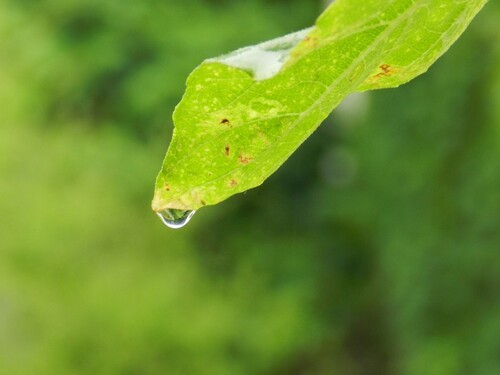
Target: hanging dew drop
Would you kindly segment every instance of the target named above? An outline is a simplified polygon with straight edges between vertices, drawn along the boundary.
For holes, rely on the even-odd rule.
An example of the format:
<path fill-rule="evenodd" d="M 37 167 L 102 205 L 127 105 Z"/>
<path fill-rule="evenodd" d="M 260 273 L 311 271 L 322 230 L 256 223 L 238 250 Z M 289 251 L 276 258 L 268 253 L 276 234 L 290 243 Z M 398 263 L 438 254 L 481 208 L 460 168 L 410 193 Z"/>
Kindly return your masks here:
<path fill-rule="evenodd" d="M 171 209 L 167 209 L 162 211 L 157 213 L 157 214 L 161 219 L 164 224 L 169 227 L 175 229 L 180 228 L 186 225 L 190 220 L 196 211 L 194 210 L 185 210 Z"/>

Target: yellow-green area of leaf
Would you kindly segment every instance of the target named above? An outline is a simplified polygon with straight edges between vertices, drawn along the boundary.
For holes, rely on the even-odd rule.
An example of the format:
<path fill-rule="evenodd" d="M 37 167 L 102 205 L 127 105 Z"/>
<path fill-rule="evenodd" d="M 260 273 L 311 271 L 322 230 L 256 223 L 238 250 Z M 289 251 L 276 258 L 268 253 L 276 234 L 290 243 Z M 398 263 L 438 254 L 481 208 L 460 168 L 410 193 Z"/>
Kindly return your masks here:
<path fill-rule="evenodd" d="M 372 89 L 396 87 L 425 72 L 434 61 L 446 51 L 465 29 L 487 0 L 336 0 L 318 19 L 314 27 L 254 46 L 241 49 L 222 57 L 206 60 L 188 76 L 186 92 L 173 115 L 175 127 L 173 137 L 161 170 L 157 178 L 152 208 L 156 213 L 167 209 L 193 210 L 220 202 L 231 196 L 259 185 L 283 164 L 286 160 L 348 94 Z"/>

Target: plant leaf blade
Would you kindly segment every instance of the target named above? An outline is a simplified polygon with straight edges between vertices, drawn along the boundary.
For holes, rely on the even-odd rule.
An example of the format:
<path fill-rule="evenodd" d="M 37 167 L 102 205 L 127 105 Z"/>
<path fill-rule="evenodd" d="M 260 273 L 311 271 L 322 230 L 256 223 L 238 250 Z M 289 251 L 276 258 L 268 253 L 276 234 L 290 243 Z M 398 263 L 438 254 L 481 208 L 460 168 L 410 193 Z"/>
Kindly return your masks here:
<path fill-rule="evenodd" d="M 187 79 L 186 93 L 174 112 L 175 131 L 161 171 L 157 179 L 152 207 L 156 211 L 171 209 L 194 210 L 206 205 L 213 205 L 231 196 L 259 185 L 277 169 L 319 125 L 345 96 L 353 92 L 398 86 L 425 72 L 432 63 L 447 50 L 460 35 L 487 0 L 398 0 L 386 1 L 338 0 L 321 15 L 314 28 L 293 34 L 202 63 Z"/>

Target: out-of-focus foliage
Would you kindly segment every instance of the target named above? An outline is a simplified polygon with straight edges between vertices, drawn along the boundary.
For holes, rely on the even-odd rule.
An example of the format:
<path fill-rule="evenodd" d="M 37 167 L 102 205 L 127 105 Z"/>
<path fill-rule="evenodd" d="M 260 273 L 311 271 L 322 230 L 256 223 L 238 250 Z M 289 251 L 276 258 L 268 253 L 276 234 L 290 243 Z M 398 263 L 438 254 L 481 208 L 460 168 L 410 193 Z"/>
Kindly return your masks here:
<path fill-rule="evenodd" d="M 164 123 L 170 121 L 171 113 L 183 90 L 185 78 L 193 67 L 213 53 L 220 54 L 246 43 L 252 43 L 298 27 L 308 26 L 318 10 L 317 4 L 305 1 L 284 2 L 274 1 L 267 5 L 262 2 L 198 1 L 185 2 L 156 0 L 139 1 L 129 0 L 46 0 L 42 1 L 20 0 L 6 0 L 2 6 L 2 55 L 9 57 L 11 68 L 31 85 L 29 107 L 37 111 L 36 120 L 50 123 L 78 119 L 93 122 L 115 122 L 139 135 L 165 134 Z"/>
<path fill-rule="evenodd" d="M 204 58 L 309 26 L 321 8 L 312 1 L 233 2 L 229 1 L 2 1 L 0 11 L 0 374 L 313 374 L 372 375 L 381 374 L 492 375 L 499 369 L 500 309 L 499 305 L 500 119 L 500 5 L 491 1 L 455 46 L 422 77 L 401 88 L 350 97 L 288 163 L 261 188 L 199 212 L 184 230 L 167 230 L 149 210 L 150 184 L 171 132 L 170 115 L 183 90 L 183 77 Z"/>

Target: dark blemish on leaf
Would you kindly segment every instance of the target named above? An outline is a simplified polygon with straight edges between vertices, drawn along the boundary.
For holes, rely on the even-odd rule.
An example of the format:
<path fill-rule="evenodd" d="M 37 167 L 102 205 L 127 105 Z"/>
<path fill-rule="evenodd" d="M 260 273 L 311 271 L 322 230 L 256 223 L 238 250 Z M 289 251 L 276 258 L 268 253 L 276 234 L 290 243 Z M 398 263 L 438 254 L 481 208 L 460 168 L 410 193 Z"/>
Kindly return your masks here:
<path fill-rule="evenodd" d="M 165 189 L 166 191 L 170 191 L 170 185 L 169 184 L 165 184 Z"/>
<path fill-rule="evenodd" d="M 200 202 L 203 206 L 206 205 L 206 202 L 203 200 L 200 201 Z"/>
<path fill-rule="evenodd" d="M 374 76 L 376 78 L 380 78 L 384 76 L 391 76 L 394 72 L 395 70 L 391 65 L 387 64 L 383 64 L 379 66 L 379 69 L 382 71 Z"/>
<path fill-rule="evenodd" d="M 241 155 L 239 155 L 238 160 L 241 164 L 248 164 L 252 159 L 252 157 Z"/>
<path fill-rule="evenodd" d="M 383 64 L 379 66 L 381 67 L 380 68 L 384 73 L 389 74 L 390 74 L 390 72 L 391 66 L 388 64 Z"/>
<path fill-rule="evenodd" d="M 225 125 L 231 128 L 232 128 L 232 125 L 230 121 L 228 121 L 230 120 L 226 118 L 222 118 L 220 121 L 220 124 Z"/>
<path fill-rule="evenodd" d="M 236 180 L 234 179 L 233 178 L 230 182 L 230 186 L 233 187 L 237 185 L 238 184 Z"/>
<path fill-rule="evenodd" d="M 225 147 L 225 155 L 228 156 L 229 156 L 230 152 L 230 147 L 231 146 L 227 145 Z"/>

